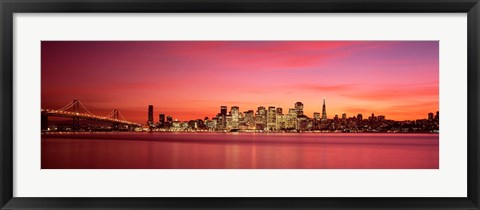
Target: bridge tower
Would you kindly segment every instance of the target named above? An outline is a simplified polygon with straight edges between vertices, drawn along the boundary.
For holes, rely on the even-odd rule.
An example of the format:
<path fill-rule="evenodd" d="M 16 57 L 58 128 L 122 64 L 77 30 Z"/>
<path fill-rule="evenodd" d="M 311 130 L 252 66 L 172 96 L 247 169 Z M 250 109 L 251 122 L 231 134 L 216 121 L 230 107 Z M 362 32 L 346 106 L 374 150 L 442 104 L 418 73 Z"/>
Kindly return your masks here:
<path fill-rule="evenodd" d="M 117 109 L 114 109 L 113 112 L 113 118 L 116 122 L 113 123 L 112 128 L 114 131 L 118 131 L 119 129 L 119 121 L 118 123 L 119 117 L 119 113 Z"/>
<path fill-rule="evenodd" d="M 80 130 L 80 118 L 78 117 L 73 117 L 72 130 L 76 131 Z M 73 108 L 72 106 L 73 112 L 78 113 L 80 112 L 80 101 L 78 99 L 74 99 L 73 102 Z"/>
<path fill-rule="evenodd" d="M 43 131 L 47 131 L 48 129 L 48 116 L 47 111 L 42 111 L 41 114 L 41 130 Z"/>

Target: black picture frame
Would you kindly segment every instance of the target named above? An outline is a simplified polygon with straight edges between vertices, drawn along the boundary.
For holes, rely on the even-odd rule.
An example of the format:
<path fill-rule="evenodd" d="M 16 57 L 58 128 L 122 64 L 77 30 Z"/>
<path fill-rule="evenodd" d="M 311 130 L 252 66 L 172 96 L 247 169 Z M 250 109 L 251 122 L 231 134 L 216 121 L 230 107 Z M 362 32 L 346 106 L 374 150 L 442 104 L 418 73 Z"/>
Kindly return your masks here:
<path fill-rule="evenodd" d="M 0 61 L 1 65 L 0 106 L 0 133 L 1 137 L 0 152 L 1 163 L 0 168 L 0 209 L 167 209 L 312 209 L 469 209 L 479 209 L 479 123 L 479 59 L 479 18 L 480 9 L 479 0 L 338 0 L 202 0 L 87 0 L 83 1 L 75 0 L 0 0 L 1 16 L 1 52 Z M 468 155 L 467 197 L 463 198 L 312 198 L 39 198 L 13 197 L 13 113 L 14 107 L 13 98 L 13 13 L 117 13 L 184 13 L 188 12 L 197 13 L 207 12 L 218 13 L 256 13 L 260 12 L 273 13 L 285 12 L 290 13 L 317 13 L 322 12 L 337 13 L 467 13 L 468 23 Z"/>

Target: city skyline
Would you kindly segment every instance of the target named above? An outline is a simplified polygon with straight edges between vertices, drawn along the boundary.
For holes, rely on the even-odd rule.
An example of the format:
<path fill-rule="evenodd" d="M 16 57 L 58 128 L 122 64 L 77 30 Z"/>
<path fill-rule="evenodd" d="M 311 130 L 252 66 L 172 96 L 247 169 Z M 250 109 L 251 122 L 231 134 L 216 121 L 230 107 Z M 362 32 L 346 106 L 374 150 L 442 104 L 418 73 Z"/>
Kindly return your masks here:
<path fill-rule="evenodd" d="M 202 117 L 187 119 L 179 119 L 174 116 L 160 110 L 155 109 L 155 105 L 149 103 L 147 115 L 145 115 L 146 123 L 151 122 L 155 123 L 160 121 L 160 115 L 163 115 L 166 120 L 167 115 L 168 116 L 172 117 L 172 120 L 183 122 L 191 120 L 203 119 L 207 118 L 210 119 L 214 117 L 215 115 L 209 116 L 211 115 L 206 115 Z M 322 111 L 315 111 L 309 114 L 302 110 L 303 115 L 307 116 L 311 118 L 314 118 L 316 114 L 319 114 L 320 118 L 325 119 L 335 119 L 331 116 L 338 116 L 340 117 L 345 114 L 348 117 L 355 117 L 359 114 L 363 115 L 366 114 L 378 114 L 381 116 L 386 116 L 381 113 L 374 113 L 376 112 L 368 113 L 338 113 L 328 114 L 326 111 L 326 105 L 325 98 L 323 98 Z M 279 107 L 271 105 L 260 105 L 255 108 L 249 109 L 250 108 L 245 109 L 241 109 L 241 107 L 234 105 L 232 106 L 222 105 L 217 107 L 219 111 L 216 115 L 220 114 L 222 109 L 224 106 L 226 109 L 226 114 L 231 114 L 231 108 L 235 106 L 238 110 L 240 114 L 249 111 L 257 111 L 261 107 L 266 108 L 270 107 L 274 107 L 275 109 L 280 108 L 280 113 L 286 114 L 284 110 L 288 112 L 291 107 L 283 108 L 285 107 Z M 428 114 L 434 112 L 428 112 L 423 116 L 419 118 L 414 119 L 398 120 L 401 121 L 412 121 L 420 119 L 424 119 L 428 118 Z M 294 102 L 297 103 L 301 103 L 303 107 L 303 102 Z M 140 123 L 145 125 L 145 122 Z M 438 110 L 435 111 L 438 112 Z"/>
<path fill-rule="evenodd" d="M 286 108 L 291 106 L 291 101 L 301 101 L 309 106 L 304 110 L 310 118 L 314 112 L 322 112 L 322 98 L 329 98 L 328 118 L 345 113 L 377 113 L 385 115 L 394 120 L 411 120 L 424 118 L 426 113 L 438 110 L 438 41 L 432 41 L 218 41 L 164 41 L 142 42 L 129 41 L 125 42 L 89 41 L 42 41 L 42 107 L 59 108 L 73 96 L 80 98 L 87 103 L 90 111 L 106 115 L 113 109 L 119 109 L 128 120 L 145 124 L 145 104 L 153 104 L 155 109 L 176 117 L 180 121 L 215 116 L 218 112 L 218 103 L 229 107 L 238 106 L 245 110 L 256 110 L 258 104 Z"/>
<path fill-rule="evenodd" d="M 213 117 L 205 116 L 205 118 L 192 119 L 180 121 L 173 116 L 164 113 L 160 111 L 155 113 L 153 104 L 148 106 L 147 122 L 143 125 L 148 127 L 150 131 L 194 131 L 198 130 L 209 131 L 272 131 L 292 131 L 299 132 L 312 131 L 347 132 L 439 132 L 439 111 L 427 113 L 425 118 L 400 121 L 391 120 L 384 115 L 375 115 L 375 113 L 364 115 L 361 113 L 350 115 L 346 113 L 336 114 L 332 118 L 328 118 L 326 102 L 324 97 L 322 107 L 322 112 L 315 112 L 309 117 L 304 111 L 304 104 L 301 102 L 295 102 L 293 107 L 286 108 L 287 112 L 283 112 L 284 108 L 272 106 L 258 106 L 256 110 L 251 109 L 242 111 L 239 106 L 232 106 L 229 111 L 228 106 L 219 106 L 219 112 Z M 159 116 L 155 121 L 155 114 Z"/>

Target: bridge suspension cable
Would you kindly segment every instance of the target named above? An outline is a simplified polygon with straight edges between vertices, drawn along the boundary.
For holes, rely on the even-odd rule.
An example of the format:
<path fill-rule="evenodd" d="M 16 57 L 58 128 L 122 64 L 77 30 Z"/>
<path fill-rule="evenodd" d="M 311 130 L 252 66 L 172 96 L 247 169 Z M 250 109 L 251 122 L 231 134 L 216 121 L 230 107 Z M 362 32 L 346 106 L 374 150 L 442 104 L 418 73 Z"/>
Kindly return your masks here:
<path fill-rule="evenodd" d="M 88 114 L 93 115 L 82 103 L 78 100 L 77 104 L 78 102 L 80 105 Z"/>
<path fill-rule="evenodd" d="M 114 114 L 115 110 L 112 110 L 112 111 L 104 117 L 108 118 L 112 118 Z"/>
<path fill-rule="evenodd" d="M 74 102 L 72 101 L 70 102 L 66 105 L 63 107 L 57 110 L 60 111 L 64 111 L 70 109 L 72 106 L 73 108 Z"/>
<path fill-rule="evenodd" d="M 127 121 L 123 116 L 120 111 L 119 113 L 118 111 L 118 113 L 120 117 L 123 121 Z"/>

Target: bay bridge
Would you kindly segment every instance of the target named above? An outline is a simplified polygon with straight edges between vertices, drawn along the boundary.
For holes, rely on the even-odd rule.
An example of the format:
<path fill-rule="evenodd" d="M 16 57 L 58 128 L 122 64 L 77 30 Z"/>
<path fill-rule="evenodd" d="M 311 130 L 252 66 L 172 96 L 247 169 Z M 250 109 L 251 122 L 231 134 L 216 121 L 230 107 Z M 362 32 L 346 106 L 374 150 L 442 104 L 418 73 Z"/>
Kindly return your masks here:
<path fill-rule="evenodd" d="M 80 120 L 85 120 L 104 123 L 111 125 L 111 130 L 120 130 L 120 128 L 127 128 L 128 130 L 132 130 L 137 127 L 141 127 L 141 124 L 136 123 L 127 121 L 120 112 L 116 109 L 112 110 L 108 115 L 104 116 L 95 115 L 90 112 L 78 99 L 75 99 L 63 107 L 59 109 L 41 109 L 42 131 L 48 131 L 48 117 L 53 117 L 72 118 L 71 130 L 76 131 L 81 130 Z"/>

